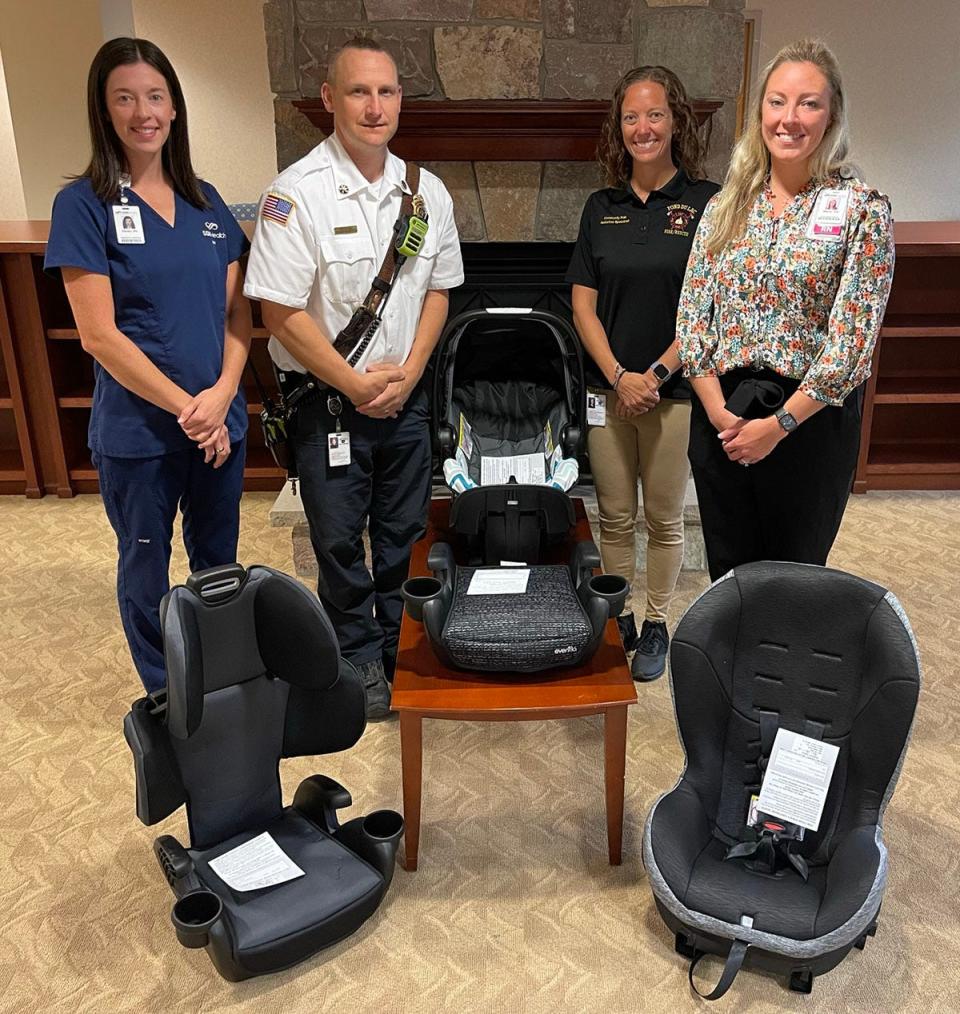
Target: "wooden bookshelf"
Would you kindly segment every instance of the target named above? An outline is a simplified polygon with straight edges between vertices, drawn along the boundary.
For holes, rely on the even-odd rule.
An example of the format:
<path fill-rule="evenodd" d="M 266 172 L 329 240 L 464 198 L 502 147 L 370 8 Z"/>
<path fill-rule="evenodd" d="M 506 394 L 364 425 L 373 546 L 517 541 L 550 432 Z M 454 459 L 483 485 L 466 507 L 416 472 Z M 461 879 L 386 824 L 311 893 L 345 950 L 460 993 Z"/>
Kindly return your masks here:
<path fill-rule="evenodd" d="M 0 493 L 19 493 L 37 497 L 50 492 L 62 497 L 98 492 L 98 478 L 86 443 L 94 384 L 93 360 L 82 348 L 61 281 L 44 275 L 42 268 L 49 222 L 0 223 L 0 339 L 3 355 L 0 365 Z M 285 474 L 277 469 L 263 444 L 259 425 L 260 397 L 248 372 L 244 379 L 250 417 L 244 485 L 247 490 L 278 490 Z M 260 325 L 258 305 L 254 305 L 256 329 L 251 353 L 264 383 L 273 383 L 266 346 L 269 333 Z"/>
<path fill-rule="evenodd" d="M 960 222 L 907 223 L 896 225 L 897 263 L 893 288 L 866 392 L 861 447 L 854 489 L 960 489 Z M 61 281 L 42 272 L 48 222 L 0 222 L 0 492 L 38 497 L 50 492 L 63 497 L 99 489 L 85 441 L 93 389 L 93 362 L 81 346 Z M 284 478 L 263 446 L 257 418 L 261 401 L 248 373 L 245 382 L 250 414 L 245 489 L 278 490 Z M 256 327 L 252 353 L 263 381 L 272 379 L 266 348 L 267 333 L 260 325 L 255 304 Z"/>
<path fill-rule="evenodd" d="M 874 357 L 873 372 L 868 384 L 854 492 L 876 489 L 960 489 L 960 222 L 905 222 L 895 226 L 897 264 L 891 294 Z"/>

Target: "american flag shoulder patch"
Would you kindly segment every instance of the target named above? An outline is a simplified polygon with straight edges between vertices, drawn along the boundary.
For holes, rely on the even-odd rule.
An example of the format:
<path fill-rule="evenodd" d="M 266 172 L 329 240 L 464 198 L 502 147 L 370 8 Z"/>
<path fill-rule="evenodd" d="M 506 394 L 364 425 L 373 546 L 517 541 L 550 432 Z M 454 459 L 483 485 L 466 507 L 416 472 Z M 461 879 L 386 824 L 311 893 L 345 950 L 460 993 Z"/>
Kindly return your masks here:
<path fill-rule="evenodd" d="M 277 193 L 269 192 L 264 200 L 261 210 L 261 217 L 286 226 L 290 215 L 295 208 L 295 203 L 287 197 Z"/>

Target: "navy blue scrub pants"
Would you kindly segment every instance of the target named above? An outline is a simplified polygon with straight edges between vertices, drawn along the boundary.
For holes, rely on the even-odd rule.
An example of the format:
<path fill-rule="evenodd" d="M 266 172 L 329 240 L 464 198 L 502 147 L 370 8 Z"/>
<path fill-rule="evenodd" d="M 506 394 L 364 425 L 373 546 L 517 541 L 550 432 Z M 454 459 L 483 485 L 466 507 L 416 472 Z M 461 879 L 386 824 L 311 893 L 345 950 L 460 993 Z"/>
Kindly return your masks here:
<path fill-rule="evenodd" d="M 373 419 L 357 412 L 347 398 L 341 395 L 341 429 L 350 433 L 351 464 L 334 467 L 329 466 L 327 435 L 336 430 L 336 419 L 328 410 L 326 392 L 298 409 L 293 438 L 301 487 L 301 496 L 319 569 L 318 594 L 336 630 L 342 655 L 356 665 L 382 657 L 387 674 L 392 678 L 403 608 L 400 588 L 407 575 L 411 546 L 424 532 L 432 484 L 428 399 L 423 383 L 409 399 L 397 419 Z M 365 564 L 363 533 L 369 519 L 372 575 Z"/>
<path fill-rule="evenodd" d="M 856 389 L 840 407 L 825 406 L 780 442 L 766 458 L 747 467 L 729 460 L 700 401 L 693 397 L 689 454 L 696 489 L 711 580 L 717 580 L 735 566 L 759 560 L 788 561 L 824 565 L 837 535 L 851 489 L 859 450 L 862 388 Z M 799 386 L 798 380 L 782 377 L 770 370 L 737 369 L 719 378 L 724 395 L 728 399 L 742 379 L 770 380 L 780 385 L 788 398 Z"/>
<path fill-rule="evenodd" d="M 169 566 L 174 521 L 179 507 L 183 514 L 183 536 L 192 572 L 236 561 L 246 440 L 234 444 L 226 463 L 217 470 L 203 461 L 203 453 L 195 448 L 150 458 L 123 458 L 94 455 L 106 514 L 117 536 L 119 554 L 117 588 L 121 619 L 135 665 L 148 694 L 165 687 L 166 679 L 159 616 L 160 601 L 169 589 Z"/>

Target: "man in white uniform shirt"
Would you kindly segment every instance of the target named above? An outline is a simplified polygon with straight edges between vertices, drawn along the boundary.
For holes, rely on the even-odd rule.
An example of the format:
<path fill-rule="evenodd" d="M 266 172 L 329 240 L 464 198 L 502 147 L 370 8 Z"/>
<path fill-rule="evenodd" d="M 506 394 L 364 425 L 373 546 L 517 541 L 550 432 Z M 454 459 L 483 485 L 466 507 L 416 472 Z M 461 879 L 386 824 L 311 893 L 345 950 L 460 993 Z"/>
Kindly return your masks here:
<path fill-rule="evenodd" d="M 403 264 L 387 300 L 381 326 L 353 367 L 333 347 L 334 340 L 367 295 L 391 243 L 406 187 L 406 164 L 388 152 L 388 144 L 397 129 L 401 98 L 396 63 L 376 42 L 359 38 L 345 45 L 332 60 L 321 93 L 326 109 L 334 114 L 334 134 L 278 176 L 262 199 L 246 277 L 245 295 L 261 300 L 263 321 L 271 332 L 270 353 L 288 386 L 313 375 L 325 389 L 300 401 L 292 428 L 303 503 L 319 567 L 318 594 L 336 628 L 343 655 L 362 671 L 369 718 L 386 717 L 402 612 L 401 585 L 406 576 L 411 544 L 423 534 L 431 488 L 428 392 L 420 380 L 447 318 L 448 291 L 464 280 L 451 199 L 440 179 L 422 169 L 419 187 L 430 223 L 421 251 Z M 366 569 L 362 536 L 368 517 L 373 575 Z"/>

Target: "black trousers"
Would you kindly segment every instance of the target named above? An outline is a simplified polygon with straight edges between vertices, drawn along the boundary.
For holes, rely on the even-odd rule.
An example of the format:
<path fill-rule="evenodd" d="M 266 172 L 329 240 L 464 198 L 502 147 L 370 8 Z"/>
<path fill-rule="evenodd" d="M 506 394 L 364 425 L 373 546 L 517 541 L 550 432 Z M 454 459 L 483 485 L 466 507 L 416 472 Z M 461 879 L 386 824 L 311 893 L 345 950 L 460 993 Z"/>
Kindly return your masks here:
<path fill-rule="evenodd" d="M 400 586 L 407 576 L 411 546 L 424 533 L 432 483 L 429 407 L 425 384 L 421 383 L 396 419 L 373 419 L 357 412 L 346 397 L 341 395 L 341 429 L 350 433 L 352 459 L 350 465 L 329 466 L 327 436 L 336 429 L 336 420 L 328 410 L 326 392 L 299 407 L 293 434 L 302 500 L 319 569 L 318 594 L 335 628 L 343 656 L 357 665 L 382 657 L 389 676 L 393 672 L 403 608 Z M 373 574 L 366 567 L 363 534 L 369 524 Z"/>
<path fill-rule="evenodd" d="M 781 441 L 765 459 L 746 468 L 728 459 L 699 399 L 693 398 L 689 456 L 696 488 L 711 579 L 716 580 L 737 565 L 760 560 L 779 560 L 824 565 L 837 534 L 853 481 L 860 440 L 862 388 L 856 389 L 840 407 L 826 406 Z M 725 398 L 746 378 L 775 381 L 789 398 L 800 382 L 766 370 L 737 369 L 719 378 Z"/>

